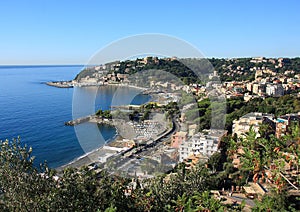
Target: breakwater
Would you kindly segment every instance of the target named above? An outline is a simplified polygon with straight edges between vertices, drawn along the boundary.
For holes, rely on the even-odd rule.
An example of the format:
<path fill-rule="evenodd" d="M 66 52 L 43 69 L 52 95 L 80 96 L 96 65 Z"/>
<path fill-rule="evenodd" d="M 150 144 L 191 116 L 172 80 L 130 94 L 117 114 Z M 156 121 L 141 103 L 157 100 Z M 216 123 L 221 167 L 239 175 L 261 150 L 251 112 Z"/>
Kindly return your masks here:
<path fill-rule="evenodd" d="M 86 122 L 90 121 L 92 119 L 93 115 L 88 116 L 79 118 L 69 121 L 65 122 L 65 125 L 68 126 L 73 126 Z"/>
<path fill-rule="evenodd" d="M 68 126 L 73 126 L 81 124 L 87 122 L 91 122 L 100 123 L 111 124 L 111 121 L 108 119 L 100 117 L 96 115 L 89 115 L 89 116 L 77 118 L 77 119 L 72 120 L 65 122 L 65 125 Z"/>
<path fill-rule="evenodd" d="M 59 88 L 71 88 L 73 87 L 73 83 L 72 85 L 71 81 L 58 81 L 54 82 L 48 82 L 46 83 L 47 85 Z"/>

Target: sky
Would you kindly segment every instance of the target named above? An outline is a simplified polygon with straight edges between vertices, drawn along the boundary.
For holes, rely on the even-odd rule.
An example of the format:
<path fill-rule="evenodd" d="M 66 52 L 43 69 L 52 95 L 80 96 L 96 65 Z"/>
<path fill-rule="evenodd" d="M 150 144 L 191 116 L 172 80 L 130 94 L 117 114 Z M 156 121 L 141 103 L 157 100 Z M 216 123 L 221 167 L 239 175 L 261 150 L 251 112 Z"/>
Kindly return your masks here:
<path fill-rule="evenodd" d="M 226 58 L 263 56 L 268 57 L 300 57 L 300 1 L 296 0 L 254 0 L 250 1 L 236 0 L 191 0 L 181 1 L 173 0 L 129 1 L 71 0 L 31 0 L 21 1 L 12 0 L 0 2 L 0 65 L 43 64 L 86 64 L 91 56 L 102 48 L 115 41 L 133 35 L 148 33 L 157 33 L 172 36 L 186 41 L 198 49 L 206 57 Z"/>

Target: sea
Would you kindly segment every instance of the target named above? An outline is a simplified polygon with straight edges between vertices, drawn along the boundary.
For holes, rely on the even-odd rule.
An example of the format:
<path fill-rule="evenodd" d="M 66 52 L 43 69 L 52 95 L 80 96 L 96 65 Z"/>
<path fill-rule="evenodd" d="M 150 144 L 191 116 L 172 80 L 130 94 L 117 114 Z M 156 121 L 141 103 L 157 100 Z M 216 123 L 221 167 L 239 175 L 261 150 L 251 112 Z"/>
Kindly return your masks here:
<path fill-rule="evenodd" d="M 56 168 L 66 164 L 102 146 L 116 137 L 117 131 L 112 125 L 98 125 L 94 123 L 85 123 L 79 126 L 64 126 L 65 122 L 73 119 L 92 114 L 99 109 L 106 110 L 111 109 L 111 106 L 130 104 L 142 104 L 150 100 L 150 96 L 142 94 L 140 89 L 128 87 L 109 86 L 93 87 L 57 88 L 44 84 L 49 81 L 62 81 L 74 79 L 77 74 L 83 69 L 83 66 L 0 66 L 0 140 L 10 140 L 20 137 L 22 145 L 26 145 L 33 148 L 32 155 L 36 157 L 34 163 L 37 167 L 40 163 L 46 162 L 50 168 Z"/>

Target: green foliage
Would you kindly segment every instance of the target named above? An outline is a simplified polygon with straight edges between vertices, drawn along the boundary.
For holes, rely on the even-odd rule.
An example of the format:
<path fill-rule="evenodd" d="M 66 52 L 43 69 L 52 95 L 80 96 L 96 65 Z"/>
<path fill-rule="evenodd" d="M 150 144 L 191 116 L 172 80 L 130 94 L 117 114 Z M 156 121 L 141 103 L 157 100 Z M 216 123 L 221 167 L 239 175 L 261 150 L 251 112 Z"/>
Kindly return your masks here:
<path fill-rule="evenodd" d="M 5 141 L 1 143 L 1 157 L 0 184 L 2 193 L 0 197 L 1 202 L 0 207 L 1 211 L 55 211 L 59 210 L 70 211 L 152 211 L 169 211 L 178 208 L 183 208 L 186 210 L 200 210 L 209 208 L 215 210 L 221 210 L 223 207 L 219 200 L 216 200 L 207 192 L 209 175 L 207 168 L 202 164 L 198 164 L 194 169 L 189 171 L 183 166 L 166 178 L 166 176 L 159 176 L 143 182 L 143 187 L 139 186 L 128 196 L 124 195 L 130 181 L 126 179 L 110 175 L 104 171 L 97 174 L 86 167 L 82 167 L 80 170 L 72 168 L 65 169 L 58 179 L 54 178 L 55 173 L 45 165 L 39 170 L 34 167 L 30 149 L 22 147 L 19 140 L 15 140 L 12 142 Z"/>
<path fill-rule="evenodd" d="M 295 160 L 299 161 L 299 147 L 295 145 L 286 145 L 287 142 L 291 144 L 299 138 L 299 129 L 296 125 L 294 130 L 287 136 L 280 140 L 270 137 L 271 140 L 255 138 L 255 134 L 251 131 L 242 143 L 245 153 L 241 155 L 243 167 L 238 174 L 234 175 L 237 171 L 232 165 L 230 159 L 223 154 L 237 143 L 228 137 L 222 139 L 221 152 L 213 155 L 208 162 L 208 167 L 200 162 L 192 170 L 186 170 L 184 164 L 179 164 L 170 174 L 158 176 L 141 182 L 135 179 L 137 185 L 130 195 L 125 195 L 125 191 L 129 188 L 132 180 L 111 175 L 103 170 L 97 174 L 94 170 L 89 170 L 86 166 L 80 169 L 68 168 L 61 173 L 58 180 L 54 177 L 56 173 L 44 164 L 39 170 L 33 166 L 33 159 L 30 148 L 22 147 L 20 140 L 7 141 L 1 142 L 0 169 L 0 211 L 55 211 L 59 210 L 70 211 L 172 211 L 242 211 L 243 204 L 238 206 L 226 205 L 209 194 L 209 190 L 214 189 L 228 188 L 228 177 L 232 174 L 233 181 L 239 186 L 240 175 L 257 172 L 256 167 L 262 168 L 272 163 L 279 162 L 279 156 L 273 150 L 280 145 L 282 149 L 298 156 Z M 289 210 L 293 209 L 284 192 L 276 193 L 265 197 L 262 201 L 257 201 L 254 211 L 262 211 L 270 209 L 274 211 Z M 173 103 L 170 107 L 176 107 Z"/>
<path fill-rule="evenodd" d="M 234 81 L 250 80 L 250 81 L 254 80 L 255 72 L 256 71 L 251 71 L 250 69 L 254 67 L 259 67 L 261 68 L 263 66 L 272 70 L 273 70 L 278 73 L 283 73 L 287 70 L 293 70 L 296 72 L 294 73 L 299 73 L 300 67 L 300 58 L 299 57 L 295 58 L 288 59 L 288 63 L 287 61 L 282 68 L 275 68 L 275 64 L 269 62 L 255 63 L 251 63 L 252 58 L 237 58 L 229 60 L 213 58 L 209 59 L 209 61 L 217 72 L 219 73 L 221 81 Z M 238 65 L 239 66 L 244 68 L 243 69 L 242 74 L 234 72 L 231 72 L 231 70 L 237 70 Z M 230 75 L 225 74 L 230 72 Z"/>
<path fill-rule="evenodd" d="M 220 212 L 225 210 L 225 207 L 221 204 L 220 200 L 218 200 L 213 197 L 209 194 L 209 191 L 205 191 L 201 193 L 196 192 L 192 197 L 188 197 L 185 193 L 181 196 L 178 196 L 176 200 L 172 200 L 172 202 L 173 206 L 168 205 L 170 209 L 171 208 L 175 211 L 220 211 Z"/>
<path fill-rule="evenodd" d="M 272 192 L 271 195 L 265 195 L 262 199 L 261 201 L 255 200 L 255 205 L 252 209 L 253 212 L 270 211 L 296 211 L 288 201 L 286 197 L 286 195 L 279 194 L 274 192 Z"/>
<path fill-rule="evenodd" d="M 55 172 L 49 170 L 46 165 L 41 165 L 41 170 L 39 170 L 33 166 L 34 157 L 31 156 L 32 149 L 25 146 L 21 147 L 20 139 L 15 139 L 12 141 L 1 141 L 0 146 L 1 150 L 0 151 L 0 176 L 1 200 L 0 209 L 3 210 L 15 211 L 26 210 L 42 210 L 46 208 L 46 203 L 48 200 L 47 194 L 51 191 L 51 187 L 54 183 L 51 178 Z M 39 174 L 39 171 L 43 171 L 44 175 Z"/>
<path fill-rule="evenodd" d="M 88 76 L 92 76 L 95 72 L 96 74 L 96 70 L 92 67 L 87 67 L 83 69 L 80 73 L 76 75 L 75 80 L 79 80 Z"/>
<path fill-rule="evenodd" d="M 0 201 L 0 211 L 55 211 L 64 209 L 66 211 L 93 211 L 99 209 L 103 211 L 112 204 L 116 207 L 127 209 L 122 204 L 127 201 L 124 192 L 126 183 L 122 180 L 117 180 L 103 172 L 98 175 L 84 167 L 80 170 L 70 168 L 66 169 L 61 177 L 57 180 L 54 178 L 55 172 L 49 169 L 46 164 L 41 165 L 41 169 L 38 169 L 33 166 L 33 158 L 31 155 L 31 149 L 22 146 L 19 139 L 11 141 L 1 141 L 0 172 L 0 186 L 1 190 Z"/>
<path fill-rule="evenodd" d="M 165 106 L 163 106 L 163 108 L 165 112 L 166 116 L 170 118 L 180 113 L 180 112 L 177 102 L 170 102 Z"/>
<path fill-rule="evenodd" d="M 96 115 L 103 118 L 111 119 L 112 118 L 111 111 L 110 110 L 106 110 L 104 111 L 100 109 L 94 114 Z"/>
<path fill-rule="evenodd" d="M 148 56 L 148 61 L 146 65 L 142 61 L 143 59 L 121 61 L 123 62 L 117 61 L 105 64 L 105 65 L 110 73 L 114 72 L 124 74 L 124 73 L 133 74 L 145 70 L 153 70 L 153 69 L 166 71 L 182 80 L 183 84 L 200 83 L 205 84 L 208 80 L 208 75 L 214 71 L 214 70 L 218 72 L 221 81 L 233 81 L 254 80 L 255 75 L 255 71 L 249 69 L 256 67 L 260 68 L 264 67 L 272 70 L 278 73 L 283 73 L 288 70 L 294 70 L 297 75 L 300 69 L 300 59 L 299 57 L 286 60 L 283 67 L 275 68 L 275 64 L 268 62 L 254 63 L 250 62 L 253 58 L 238 58 L 227 60 L 229 59 L 218 59 L 216 58 L 206 59 L 186 58 L 174 60 L 161 58 L 157 60 Z M 75 78 L 75 80 L 79 80 L 88 76 L 91 76 L 98 72 L 92 67 L 85 67 Z M 119 64 L 118 70 L 113 70 L 113 65 Z M 244 69 L 237 73 L 238 67 L 242 68 Z"/>
<path fill-rule="evenodd" d="M 238 119 L 244 115 L 248 113 L 253 112 L 272 113 L 276 116 L 283 115 L 289 113 L 295 113 L 300 111 L 300 99 L 293 95 L 285 95 L 278 98 L 271 97 L 264 99 L 253 99 L 248 102 L 243 101 L 238 99 L 230 99 L 226 101 L 226 116 L 225 129 L 231 132 L 232 130 L 232 126 L 233 120 Z M 195 117 L 195 112 L 198 111 L 199 117 L 195 121 L 199 122 L 200 126 L 200 130 L 207 129 L 211 128 L 210 127 L 211 116 L 218 116 L 218 110 L 219 114 L 223 114 L 223 111 L 219 111 L 218 108 L 224 108 L 224 106 L 217 104 L 219 103 L 214 103 L 214 105 L 211 105 L 209 98 L 201 100 L 198 104 L 198 108 L 188 113 L 192 113 Z M 211 114 L 212 112 L 212 107 L 214 107 L 215 114 Z"/>
<path fill-rule="evenodd" d="M 106 64 L 108 71 L 109 69 L 110 74 L 111 72 L 124 74 L 126 70 L 130 69 L 129 70 L 128 74 L 134 74 L 141 71 L 145 70 L 149 70 L 153 69 L 166 71 L 167 72 L 181 79 L 184 84 L 188 84 L 197 82 L 199 79 L 195 73 L 188 67 L 183 63 L 177 60 L 162 59 L 158 59 L 158 61 L 153 60 L 149 57 L 148 63 L 146 64 L 140 64 L 141 59 L 137 59 L 133 61 L 128 60 L 126 61 L 121 61 L 123 62 L 118 61 L 108 64 Z M 91 67 L 88 67 L 83 70 L 76 76 L 75 80 L 79 80 L 88 76 L 91 76 L 98 71 Z M 120 65 L 117 70 L 112 70 L 111 65 L 119 63 Z"/>
<path fill-rule="evenodd" d="M 231 165 L 226 163 L 224 169 L 230 169 L 229 172 L 233 181 L 237 185 L 242 185 L 250 181 L 258 182 L 267 180 L 272 182 L 276 189 L 269 189 L 268 194 L 264 196 L 261 200 L 255 200 L 255 206 L 251 211 L 296 211 L 294 207 L 297 200 L 289 198 L 286 191 L 293 186 L 299 186 L 299 178 L 295 178 L 287 180 L 283 177 L 282 173 L 285 173 L 285 168 L 286 164 L 293 165 L 291 168 L 297 170 L 300 164 L 299 159 L 300 148 L 298 144 L 300 136 L 299 129 L 299 125 L 290 127 L 290 131 L 284 136 L 279 139 L 267 133 L 261 135 L 264 136 L 257 138 L 256 133 L 251 127 L 249 132 L 242 138 L 237 138 L 233 137 L 227 144 L 227 150 L 229 155 L 236 154 L 239 156 L 241 165 L 238 169 L 232 169 Z M 266 126 L 262 125 L 260 131 L 266 130 Z M 269 171 L 268 175 L 265 174 Z"/>
<path fill-rule="evenodd" d="M 208 164 L 211 168 L 213 173 L 215 173 L 217 171 L 221 171 L 223 167 L 221 166 L 223 165 L 222 162 L 222 157 L 221 153 L 217 152 L 215 153 L 209 158 L 208 163 Z"/>
<path fill-rule="evenodd" d="M 179 104 L 180 107 L 184 107 L 183 106 L 191 103 L 195 103 L 196 102 L 194 96 L 191 94 L 185 93 L 187 92 L 183 92 L 182 91 L 181 96 Z"/>
<path fill-rule="evenodd" d="M 261 201 L 256 200 L 256 206 L 252 209 L 255 211 L 289 211 L 293 209 L 292 206 L 287 197 L 286 190 L 289 186 L 299 186 L 299 178 L 287 180 L 282 175 L 285 171 L 285 164 L 294 164 L 294 168 L 298 171 L 300 150 L 298 143 L 300 136 L 298 124 L 297 126 L 292 127 L 290 132 L 286 135 L 278 139 L 273 136 L 270 136 L 266 138 L 262 137 L 257 138 L 253 128 L 242 138 L 238 141 L 232 141 L 231 150 L 240 156 L 241 166 L 238 171 L 238 175 L 244 178 L 251 179 L 255 182 L 266 179 L 271 180 L 276 187 L 274 191 L 269 191 L 270 195 L 265 195 Z M 237 148 L 241 148 L 242 152 L 237 152 Z M 267 171 L 271 173 L 267 177 L 265 174 Z"/>

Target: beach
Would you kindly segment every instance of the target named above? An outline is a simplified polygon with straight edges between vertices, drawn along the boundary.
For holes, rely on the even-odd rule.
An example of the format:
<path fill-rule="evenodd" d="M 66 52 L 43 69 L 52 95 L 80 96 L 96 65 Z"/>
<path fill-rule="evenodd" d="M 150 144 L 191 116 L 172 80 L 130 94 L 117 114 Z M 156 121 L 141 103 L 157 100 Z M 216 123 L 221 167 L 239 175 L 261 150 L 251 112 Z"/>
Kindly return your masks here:
<path fill-rule="evenodd" d="M 117 130 L 117 134 L 115 138 L 107 143 L 103 146 L 85 154 L 64 165 L 57 168 L 55 169 L 59 172 L 68 167 L 79 168 L 83 166 L 87 166 L 92 163 L 100 162 L 99 158 L 105 159 L 105 156 L 112 156 L 123 150 L 125 150 L 125 148 L 121 146 L 123 142 L 124 138 L 133 138 L 133 135 L 129 132 L 133 132 L 133 129 L 130 129 L 130 125 L 126 125 L 123 121 L 119 120 L 115 120 L 113 121 L 109 124 L 115 126 Z M 102 119 L 98 119 L 94 117 L 94 118 L 89 121 L 89 122 L 102 124 L 103 123 Z M 124 136 L 124 137 L 120 136 L 120 134 Z M 104 122 L 107 123 L 107 121 Z"/>
<path fill-rule="evenodd" d="M 115 138 L 103 146 L 84 155 L 76 159 L 65 165 L 61 166 L 56 169 L 59 172 L 68 167 L 79 168 L 83 166 L 87 166 L 94 163 L 105 163 L 107 159 L 108 159 L 117 155 L 121 152 L 123 152 L 131 148 L 135 145 L 134 139 L 139 137 L 140 139 L 144 134 L 144 141 L 150 138 L 154 138 L 163 132 L 167 129 L 167 122 L 163 121 L 163 114 L 154 114 L 151 120 L 145 121 L 144 127 L 141 127 L 140 124 L 135 124 L 132 122 L 128 122 L 124 120 L 120 119 L 116 119 L 110 120 L 110 124 L 117 128 L 117 134 Z M 97 123 L 103 123 L 103 119 L 94 117 L 88 121 L 90 122 Z M 148 130 L 149 130 L 154 134 L 149 133 Z"/>
<path fill-rule="evenodd" d="M 110 151 L 104 148 L 105 147 L 101 147 L 80 157 L 76 159 L 65 165 L 56 168 L 57 171 L 60 172 L 64 169 L 70 167 L 79 169 L 80 168 L 84 166 L 87 166 L 92 163 L 99 162 L 99 156 L 101 156 L 106 154 L 108 153 L 113 154 L 117 153 L 114 151 Z M 120 139 L 121 138 L 118 138 L 113 141 L 110 142 L 113 143 Z M 108 145 L 107 143 L 106 145 Z"/>
<path fill-rule="evenodd" d="M 103 123 L 108 123 L 111 125 L 115 126 L 117 130 L 117 134 L 115 138 L 103 146 L 75 159 L 69 163 L 64 165 L 57 168 L 55 169 L 59 172 L 68 167 L 79 168 L 83 166 L 87 166 L 92 163 L 99 162 L 100 162 L 99 158 L 102 158 L 104 160 L 106 156 L 112 156 L 117 154 L 118 152 L 126 150 L 127 149 L 123 147 L 124 139 L 133 139 L 135 136 L 134 130 L 132 126 L 127 124 L 124 120 L 119 119 L 111 120 L 109 123 L 106 119 L 106 121 L 104 121 L 100 118 L 96 118 L 94 115 L 93 118 L 89 120 L 89 122 L 102 124 Z"/>

